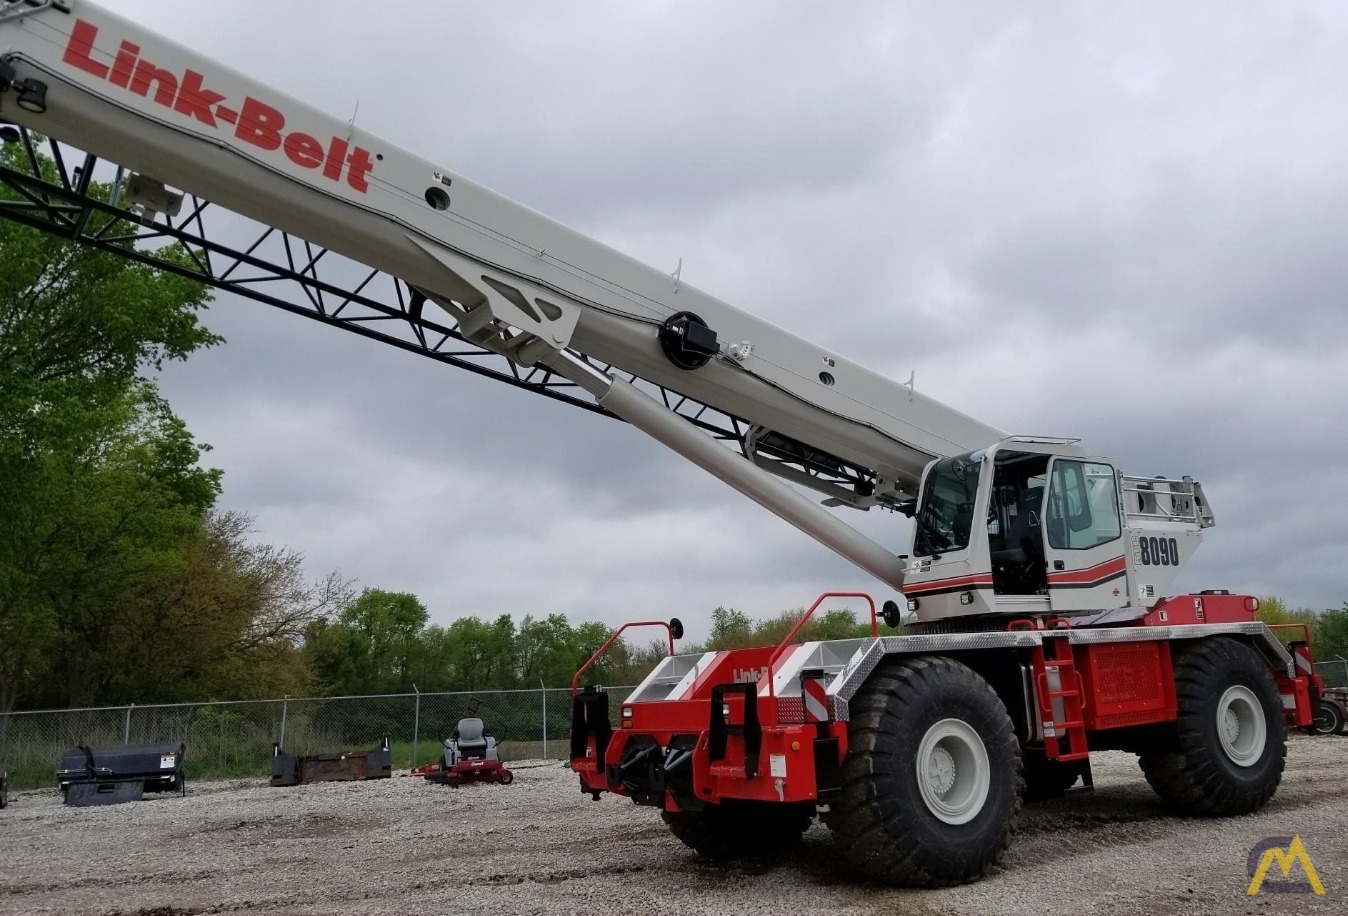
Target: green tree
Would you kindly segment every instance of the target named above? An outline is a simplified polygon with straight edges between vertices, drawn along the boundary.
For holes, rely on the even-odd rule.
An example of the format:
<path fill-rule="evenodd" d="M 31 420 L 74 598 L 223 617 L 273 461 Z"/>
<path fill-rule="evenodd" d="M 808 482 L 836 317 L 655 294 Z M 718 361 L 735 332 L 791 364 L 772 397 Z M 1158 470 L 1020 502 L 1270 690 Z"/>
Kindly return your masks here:
<path fill-rule="evenodd" d="M 343 694 L 362 694 L 412 691 L 417 665 L 424 653 L 423 633 L 429 618 L 427 610 L 413 594 L 367 588 L 331 621 L 319 620 L 308 627 L 309 656 L 318 676 L 331 692 Z"/>
<path fill-rule="evenodd" d="M 1299 608 L 1291 608 L 1281 599 L 1276 596 L 1266 596 L 1259 598 L 1259 608 L 1255 615 L 1258 620 L 1271 625 L 1278 625 L 1298 623 L 1312 624 L 1315 619 L 1315 613 L 1309 609 Z"/>
<path fill-rule="evenodd" d="M 1313 627 L 1313 646 L 1317 659 L 1348 658 L 1348 600 L 1340 608 L 1325 610 L 1318 616 Z"/>
<path fill-rule="evenodd" d="M 82 642 L 105 647 L 117 641 L 111 608 L 135 602 L 146 586 L 183 561 L 173 545 L 188 537 L 219 491 L 219 474 L 197 467 L 202 448 L 158 396 L 146 374 L 219 340 L 198 321 L 209 295 L 203 283 L 149 269 L 119 255 L 87 249 L 8 221 L 0 223 L 0 434 L 0 711 L 8 711 L 39 679 L 65 676 L 77 664 L 100 667 Z M 0 153 L 7 165 L 26 154 L 22 146 L 6 145 Z M 107 683 L 107 672 L 88 671 L 89 683 Z M 49 162 L 38 160 L 48 178 L 54 175 Z M 170 250 L 167 256 L 187 259 L 186 252 Z"/>
<path fill-rule="evenodd" d="M 519 626 L 514 643 L 520 687 L 532 687 L 542 684 L 548 687 L 569 686 L 574 673 L 608 638 L 608 627 L 593 621 L 573 628 L 565 616 L 553 614 L 540 621 L 527 615 Z M 615 656 L 600 658 L 594 669 L 596 679 L 613 683 L 609 679 L 620 659 Z"/>
<path fill-rule="evenodd" d="M 1260 606 L 1256 614 L 1257 619 L 1271 625 L 1303 624 L 1309 627 L 1312 648 L 1316 658 L 1322 660 L 1348 658 L 1348 601 L 1337 609 L 1329 609 L 1319 612 L 1306 608 L 1291 608 L 1281 599 L 1275 596 L 1266 596 L 1259 599 Z M 1275 630 L 1284 642 L 1302 638 L 1298 630 Z"/>
<path fill-rule="evenodd" d="M 210 513 L 198 533 L 185 545 L 184 562 L 158 584 L 148 603 L 157 613 L 127 614 L 125 626 L 133 628 L 125 691 L 135 702 L 188 699 L 241 699 L 310 694 L 318 687 L 302 649 L 307 626 L 331 616 L 353 599 L 351 585 L 336 572 L 311 582 L 305 574 L 303 556 L 293 550 L 251 541 L 252 518 L 238 512 Z"/>
<path fill-rule="evenodd" d="M 707 645 L 713 649 L 727 649 L 753 646 L 753 623 L 747 615 L 733 608 L 719 606 L 712 611 L 712 627 L 710 640 Z"/>
<path fill-rule="evenodd" d="M 156 598 L 159 585 L 183 567 L 186 546 L 199 534 L 202 517 L 218 493 L 218 472 L 200 469 L 189 433 L 157 398 L 150 398 L 141 385 L 141 397 L 124 404 L 126 416 L 79 454 L 53 450 L 42 456 L 42 485 L 33 496 L 42 501 L 28 517 L 28 550 L 10 550 L 10 557 L 19 560 L 18 592 L 40 607 L 47 618 L 44 636 L 47 659 L 41 684 L 17 685 L 41 705 L 103 703 L 140 699 L 125 692 L 131 670 L 126 654 L 137 647 L 138 628 L 129 622 L 138 616 L 145 619 L 142 625 L 157 626 L 161 608 Z"/>
<path fill-rule="evenodd" d="M 620 640 L 614 647 L 623 649 L 622 655 L 606 655 L 600 659 L 592 670 L 596 672 L 595 681 L 615 685 L 637 684 L 654 665 L 644 663 L 640 650 L 630 651 L 628 646 Z M 607 640 L 611 632 L 609 626 L 596 621 L 587 621 L 574 629 L 574 644 L 575 652 L 568 670 L 563 671 L 560 681 L 548 686 L 569 686 L 576 670 L 590 658 Z M 623 664 L 630 666 L 634 663 L 640 666 L 640 673 L 623 671 Z M 659 658 L 667 654 L 666 643 L 659 642 Z"/>

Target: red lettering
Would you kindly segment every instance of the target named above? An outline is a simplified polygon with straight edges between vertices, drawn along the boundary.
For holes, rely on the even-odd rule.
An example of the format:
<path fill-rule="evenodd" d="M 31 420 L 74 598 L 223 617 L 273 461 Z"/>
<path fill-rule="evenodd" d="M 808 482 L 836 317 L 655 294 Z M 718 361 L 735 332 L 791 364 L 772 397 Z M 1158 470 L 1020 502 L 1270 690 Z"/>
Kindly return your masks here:
<path fill-rule="evenodd" d="M 281 130 L 285 123 L 284 115 L 274 108 L 249 96 L 244 101 L 235 134 L 237 138 L 266 150 L 277 150 L 282 144 Z"/>
<path fill-rule="evenodd" d="M 97 27 L 82 19 L 77 19 L 62 60 L 67 64 L 91 74 L 100 79 L 106 79 L 109 71 L 107 66 L 94 60 L 92 56 L 98 33 Z"/>
<path fill-rule="evenodd" d="M 171 107 L 174 103 L 178 90 L 177 77 L 171 72 L 142 60 L 137 63 L 129 89 L 138 94 L 148 97 L 152 81 L 158 83 L 154 100 L 159 104 Z"/>
<path fill-rule="evenodd" d="M 203 88 L 203 75 L 193 70 L 187 68 L 174 107 L 175 112 L 194 117 L 202 123 L 212 127 L 217 127 L 212 106 L 224 101 L 226 96 Z"/>
<path fill-rule="evenodd" d="M 114 61 L 109 81 L 122 88 L 127 88 L 131 81 L 135 64 L 140 51 L 140 47 L 124 40 Z"/>
<path fill-rule="evenodd" d="M 286 119 L 281 111 L 251 96 L 244 99 L 240 112 L 224 105 L 227 96 L 207 88 L 203 74 L 186 68 L 181 75 L 141 59 L 142 47 L 123 39 L 110 66 L 95 59 L 95 46 L 100 29 L 85 19 L 76 19 L 62 59 L 68 65 L 149 99 L 152 92 L 155 102 L 215 130 L 221 122 L 235 125 L 234 135 L 236 139 L 267 151 L 282 149 L 289 160 L 304 169 L 320 169 L 325 177 L 338 183 L 344 178 L 351 188 L 363 194 L 369 190 L 369 177 L 376 165 L 369 151 L 335 135 L 326 145 L 316 137 L 299 131 L 285 135 Z"/>
<path fill-rule="evenodd" d="M 356 147 L 347 160 L 350 167 L 347 177 L 348 184 L 354 189 L 362 193 L 367 192 L 369 187 L 366 177 L 374 168 L 374 163 L 371 159 L 369 152 L 360 147 Z"/>
<path fill-rule="evenodd" d="M 285 153 L 292 162 L 306 168 L 316 168 L 322 165 L 324 161 L 324 148 L 320 141 L 313 137 L 298 131 L 291 134 L 285 139 L 284 146 Z"/>
<path fill-rule="evenodd" d="M 328 153 L 323 172 L 324 176 L 335 181 L 339 181 L 344 165 L 344 160 L 348 151 L 348 143 L 340 137 L 333 137 L 328 149 Z"/>

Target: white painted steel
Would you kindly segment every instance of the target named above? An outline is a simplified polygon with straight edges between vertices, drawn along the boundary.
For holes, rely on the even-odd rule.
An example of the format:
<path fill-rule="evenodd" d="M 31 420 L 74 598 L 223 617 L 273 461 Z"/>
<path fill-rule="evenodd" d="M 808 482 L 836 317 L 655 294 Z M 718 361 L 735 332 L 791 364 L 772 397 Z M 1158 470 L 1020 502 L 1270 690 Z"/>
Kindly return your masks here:
<path fill-rule="evenodd" d="M 987 800 L 991 782 L 989 757 L 982 739 L 974 728 L 959 718 L 947 718 L 934 723 L 920 741 L 915 763 L 917 783 L 922 800 L 930 812 L 945 824 L 956 825 L 967 823 L 979 814 Z"/>
<path fill-rule="evenodd" d="M 598 399 L 600 404 L 688 460 L 701 467 L 896 590 L 902 588 L 906 564 L 886 548 L 840 520 L 829 511 L 802 495 L 788 484 L 740 458 L 666 409 L 630 384 L 615 378 L 606 393 Z"/>
<path fill-rule="evenodd" d="M 1262 707 L 1253 691 L 1244 685 L 1233 685 L 1224 692 L 1217 705 L 1216 716 L 1217 733 L 1223 752 L 1236 766 L 1247 767 L 1255 765 L 1262 756 L 1267 740 L 1267 726 Z"/>

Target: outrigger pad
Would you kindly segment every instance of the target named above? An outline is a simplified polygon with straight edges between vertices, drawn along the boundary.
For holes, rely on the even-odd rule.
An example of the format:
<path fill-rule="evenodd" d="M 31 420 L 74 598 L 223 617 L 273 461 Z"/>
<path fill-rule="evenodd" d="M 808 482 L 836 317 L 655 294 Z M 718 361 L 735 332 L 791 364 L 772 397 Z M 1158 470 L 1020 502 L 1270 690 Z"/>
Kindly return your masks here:
<path fill-rule="evenodd" d="M 75 807 L 110 805 L 142 800 L 145 786 L 144 782 L 139 780 L 72 782 L 67 787 L 65 797 L 65 805 Z"/>

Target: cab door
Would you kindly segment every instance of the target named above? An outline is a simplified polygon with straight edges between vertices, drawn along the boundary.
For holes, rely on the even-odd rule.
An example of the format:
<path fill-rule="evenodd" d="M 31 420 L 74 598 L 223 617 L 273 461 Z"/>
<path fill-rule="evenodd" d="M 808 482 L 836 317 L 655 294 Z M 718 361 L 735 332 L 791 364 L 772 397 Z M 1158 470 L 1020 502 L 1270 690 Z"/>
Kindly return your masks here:
<path fill-rule="evenodd" d="M 1129 595 L 1118 482 L 1115 469 L 1103 460 L 1054 457 L 1050 463 L 1042 516 L 1048 587 L 1051 611 L 1062 613 L 1114 609 L 1128 604 Z"/>

